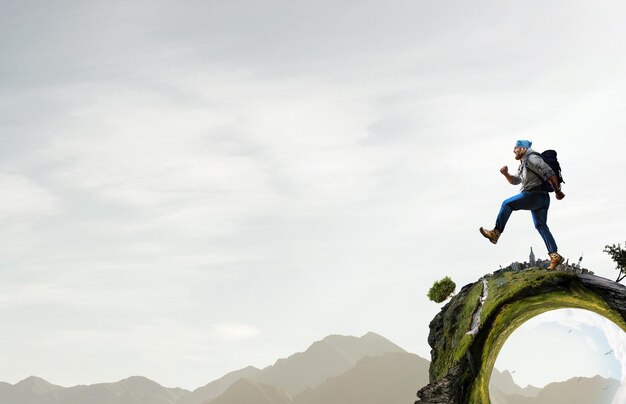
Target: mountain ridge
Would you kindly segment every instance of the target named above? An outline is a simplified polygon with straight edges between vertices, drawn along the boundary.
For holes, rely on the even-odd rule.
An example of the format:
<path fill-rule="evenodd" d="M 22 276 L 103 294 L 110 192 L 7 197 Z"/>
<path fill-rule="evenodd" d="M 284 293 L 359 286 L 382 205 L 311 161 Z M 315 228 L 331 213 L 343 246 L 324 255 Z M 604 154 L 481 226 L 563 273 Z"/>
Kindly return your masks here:
<path fill-rule="evenodd" d="M 0 381 L 0 404 L 83 404 L 87 403 L 110 404 L 342 404 L 356 402 L 363 404 L 377 404 L 385 397 L 387 404 L 399 404 L 414 401 L 417 390 L 428 382 L 429 361 L 406 351 L 380 335 L 371 332 L 359 337 L 333 334 L 313 343 L 304 351 L 277 360 L 274 364 L 261 369 L 251 366 L 231 372 L 193 391 L 177 388 L 167 388 L 143 376 L 132 376 L 115 382 L 63 387 L 52 384 L 37 376 L 30 376 L 14 385 Z M 618 381 L 610 379 L 573 379 L 549 384 L 542 389 L 531 386 L 522 388 L 515 383 L 510 372 L 494 369 L 490 386 L 492 404 L 565 404 L 556 398 L 568 395 L 590 399 L 614 395 L 619 385 Z M 590 396 L 574 393 L 582 386 L 591 391 Z M 293 380 L 281 379 L 288 373 Z M 610 386 L 605 391 L 603 383 Z M 329 357 L 332 363 L 328 366 Z"/>

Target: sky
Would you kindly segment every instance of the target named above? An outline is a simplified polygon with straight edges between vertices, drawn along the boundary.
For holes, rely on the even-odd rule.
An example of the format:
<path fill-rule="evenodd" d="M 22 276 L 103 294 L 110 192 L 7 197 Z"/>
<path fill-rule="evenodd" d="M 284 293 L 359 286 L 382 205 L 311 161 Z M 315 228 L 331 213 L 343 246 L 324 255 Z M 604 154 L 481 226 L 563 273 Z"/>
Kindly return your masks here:
<path fill-rule="evenodd" d="M 626 366 L 626 347 L 622 330 L 608 319 L 589 311 L 577 309 L 561 309 L 542 314 L 531 319 L 518 328 L 508 339 L 499 354 L 495 365 L 496 369 L 508 369 L 512 374 L 514 381 L 521 387 L 532 385 L 536 387 L 543 387 L 547 384 L 562 379 L 555 379 L 554 375 L 570 374 L 569 378 L 574 377 L 593 377 L 597 375 L 622 382 L 614 400 L 615 404 L 626 401 Z"/>
<path fill-rule="evenodd" d="M 324 1 L 34 1 L 0 2 L 0 291 L 0 380 L 14 383 L 32 374 L 64 386 L 114 381 L 140 374 L 169 387 L 196 388 L 248 364 L 263 368 L 330 334 L 362 335 L 371 330 L 428 359 L 428 324 L 441 307 L 425 297 L 434 281 L 450 275 L 460 288 L 513 261 L 526 261 L 531 246 L 539 258 L 548 254 L 527 212 L 515 212 L 496 247 L 480 236 L 479 226 L 492 227 L 501 202 L 518 191 L 498 173 L 501 166 L 517 167 L 512 152 L 515 139 L 531 139 L 536 150 L 557 149 L 563 169 L 565 200 L 552 202 L 548 220 L 562 255 L 574 262 L 584 253 L 583 266 L 611 280 L 618 274 L 603 246 L 623 242 L 625 189 L 622 184 L 626 97 L 625 4 L 617 1 L 578 1 Z M 590 331 L 587 336 L 600 344 L 604 339 Z M 565 380 L 574 369 L 553 376 Z M 553 327 L 536 331 L 548 335 Z"/>

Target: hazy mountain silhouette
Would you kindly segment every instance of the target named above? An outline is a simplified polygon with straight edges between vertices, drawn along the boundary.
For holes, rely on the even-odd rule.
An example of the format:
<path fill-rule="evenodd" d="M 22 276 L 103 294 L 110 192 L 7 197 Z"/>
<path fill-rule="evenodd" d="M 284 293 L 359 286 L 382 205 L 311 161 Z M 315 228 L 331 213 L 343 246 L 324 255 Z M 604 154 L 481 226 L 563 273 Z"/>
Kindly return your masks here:
<path fill-rule="evenodd" d="M 600 376 L 596 376 L 592 378 L 583 378 L 579 380 L 578 378 L 573 378 L 563 382 L 552 383 L 545 386 L 537 396 L 533 404 L 587 404 L 591 403 L 598 404 L 611 404 L 616 392 L 620 385 L 619 381 L 612 379 L 607 379 Z"/>
<path fill-rule="evenodd" d="M 592 378 L 573 378 L 563 382 L 550 383 L 540 390 L 535 398 L 522 396 L 518 394 L 507 395 L 496 389 L 494 390 L 490 389 L 492 404 L 603 404 L 612 404 L 616 392 L 620 385 L 619 381 L 612 379 L 606 379 L 600 376 L 596 376 Z"/>
<path fill-rule="evenodd" d="M 429 361 L 410 353 L 400 352 L 398 353 L 388 353 L 382 356 L 363 358 L 351 369 L 339 376 L 330 378 L 315 389 L 308 389 L 295 397 L 292 404 L 344 404 L 348 403 L 371 404 L 405 404 L 415 401 L 417 389 L 428 383 L 428 377 Z"/>
<path fill-rule="evenodd" d="M 180 398 L 175 404 L 197 404 L 204 403 L 219 396 L 223 393 L 237 381 L 242 378 L 246 378 L 250 379 L 259 374 L 262 370 L 251 366 L 237 371 L 231 372 L 221 378 L 195 390 L 191 393 Z"/>
<path fill-rule="evenodd" d="M 292 397 L 284 391 L 276 387 L 245 378 L 241 378 L 230 387 L 221 395 L 209 403 L 212 404 L 292 404 Z"/>
<path fill-rule="evenodd" d="M 95 403 L 100 397 L 109 396 L 111 401 L 106 401 L 107 403 L 150 404 L 161 404 L 174 403 L 181 397 L 189 392 L 182 389 L 172 389 L 166 388 L 153 381 L 143 377 L 131 377 L 115 383 L 99 384 L 83 387 L 69 389 L 71 395 L 63 399 L 62 404 Z"/>
<path fill-rule="evenodd" d="M 494 368 L 492 374 L 489 389 L 493 396 L 496 390 L 506 396 L 511 395 L 518 395 L 524 397 L 536 397 L 541 390 L 541 389 L 533 386 L 529 386 L 522 388 L 515 383 L 510 372 L 506 370 L 501 372 Z"/>
<path fill-rule="evenodd" d="M 231 373 L 218 380 L 196 390 L 192 394 L 181 398 L 177 404 L 203 404 L 225 392 L 239 377 L 243 377 L 260 382 L 264 385 L 275 386 L 293 396 L 308 388 L 316 387 L 330 377 L 337 376 L 354 367 L 358 360 L 368 356 L 379 356 L 391 352 L 406 352 L 401 348 L 378 334 L 370 332 L 361 337 L 332 335 L 313 343 L 307 350 L 276 361 L 276 363 L 261 370 L 251 367 Z"/>
<path fill-rule="evenodd" d="M 34 376 L 30 376 L 16 384 L 15 387 L 20 390 L 29 391 L 35 394 L 44 394 L 50 392 L 57 391 L 63 389 L 63 387 L 52 384 L 43 379 Z"/>
<path fill-rule="evenodd" d="M 133 377 L 116 382 L 64 388 L 32 376 L 14 385 L 0 382 L 0 404 L 265 404 L 397 404 L 415 401 L 417 390 L 427 384 L 429 361 L 406 351 L 377 334 L 369 333 L 359 338 L 333 335 L 314 343 L 305 351 L 289 356 L 262 370 L 251 367 L 232 372 L 192 392 L 177 388 L 166 388 L 144 377 Z M 610 403 L 620 385 L 618 381 L 601 377 L 574 379 L 558 383 L 552 383 L 541 389 L 530 386 L 522 388 L 515 384 L 509 371 L 500 372 L 494 368 L 490 385 L 492 404 L 599 404 Z"/>
<path fill-rule="evenodd" d="M 14 385 L 3 383 L 0 387 L 0 402 L 10 404 L 32 404 L 47 403 L 46 396 L 54 392 L 63 390 L 63 387 L 54 385 L 38 377 L 31 376 Z"/>
<path fill-rule="evenodd" d="M 97 384 L 86 386 L 78 386 L 67 388 L 53 385 L 40 378 L 30 377 L 9 388 L 0 389 L 0 403 L 5 404 L 136 404 L 173 404 L 181 397 L 189 392 L 182 389 L 169 389 L 161 386 L 157 383 L 143 377 L 132 377 L 115 383 Z"/>
<path fill-rule="evenodd" d="M 293 396 L 307 389 L 316 387 L 330 377 L 337 376 L 354 367 L 358 360 L 368 356 L 380 356 L 386 353 L 406 351 L 383 337 L 371 332 L 359 338 L 351 336 L 332 335 L 314 343 L 304 352 L 297 353 L 285 359 L 278 360 L 275 364 L 264 369 L 254 378 L 261 382 L 282 388 Z"/>

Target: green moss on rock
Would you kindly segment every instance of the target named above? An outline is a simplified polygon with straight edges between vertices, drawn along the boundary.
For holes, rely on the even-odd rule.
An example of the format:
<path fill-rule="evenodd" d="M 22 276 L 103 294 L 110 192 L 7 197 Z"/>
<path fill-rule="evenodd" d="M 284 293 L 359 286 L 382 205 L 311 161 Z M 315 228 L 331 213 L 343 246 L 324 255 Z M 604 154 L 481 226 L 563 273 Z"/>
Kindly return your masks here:
<path fill-rule="evenodd" d="M 457 362 L 465 353 L 473 338 L 471 335 L 465 335 L 470 328 L 472 316 L 480 304 L 480 298 L 482 291 L 482 281 L 465 286 L 442 310 L 431 323 L 430 327 L 438 329 L 436 338 L 429 339 L 429 343 L 433 349 L 432 354 L 437 356 L 436 365 L 434 361 L 430 368 L 430 377 L 431 381 L 444 376 L 450 366 Z"/>
<path fill-rule="evenodd" d="M 432 321 L 429 342 L 432 348 L 432 359 L 430 371 L 430 384 L 418 393 L 423 403 L 489 403 L 489 380 L 497 357 L 506 340 L 521 324 L 544 312 L 565 308 L 578 308 L 592 311 L 609 319 L 626 331 L 626 286 L 599 277 L 533 268 L 522 271 L 499 271 L 494 275 L 487 276 L 488 296 L 482 307 L 478 332 L 474 335 L 466 334 L 471 328 L 472 316 L 480 306 L 480 297 L 483 291 L 483 282 L 478 282 L 465 286 L 458 295 L 453 298 Z"/>

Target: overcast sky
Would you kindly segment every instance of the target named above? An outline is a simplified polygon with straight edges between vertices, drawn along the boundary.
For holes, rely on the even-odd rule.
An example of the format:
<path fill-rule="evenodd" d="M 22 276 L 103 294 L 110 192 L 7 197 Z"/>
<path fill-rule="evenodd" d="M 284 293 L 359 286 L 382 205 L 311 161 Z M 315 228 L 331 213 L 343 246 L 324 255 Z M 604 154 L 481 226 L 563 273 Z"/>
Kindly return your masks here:
<path fill-rule="evenodd" d="M 586 310 L 568 309 L 548 312 L 533 318 L 522 325 L 511 335 L 500 352 L 495 365 L 499 369 L 506 369 L 510 371 L 515 382 L 522 387 L 529 385 L 540 387 L 555 381 L 555 374 L 560 378 L 567 374 L 568 378 L 579 377 L 592 377 L 596 375 L 620 381 L 623 377 L 622 363 L 626 361 L 626 347 L 622 330 L 608 319 Z M 626 390 L 623 386 L 616 395 L 615 404 L 626 402 Z"/>
<path fill-rule="evenodd" d="M 428 324 L 441 306 L 428 301 L 425 294 L 434 281 L 449 274 L 460 287 L 515 260 L 526 260 L 531 246 L 540 258 L 548 255 L 528 212 L 515 212 L 497 247 L 480 236 L 479 226 L 492 227 L 501 201 L 517 192 L 498 172 L 501 166 L 517 167 L 511 151 L 516 138 L 531 139 L 536 149 L 557 148 L 563 169 L 565 200 L 553 200 L 548 222 L 563 255 L 574 262 L 584 252 L 583 266 L 613 280 L 618 272 L 603 246 L 626 240 L 623 185 L 626 111 L 626 7 L 622 2 L 548 1 L 274 1 L 5 1 L 0 2 L 0 321 L 0 380 L 14 383 L 32 374 L 65 386 L 117 380 L 140 374 L 167 386 L 195 388 L 247 364 L 264 367 L 332 333 L 355 335 L 375 331 L 410 351 L 429 359 Z M 577 376 L 580 370 L 567 367 L 554 380 Z"/>

